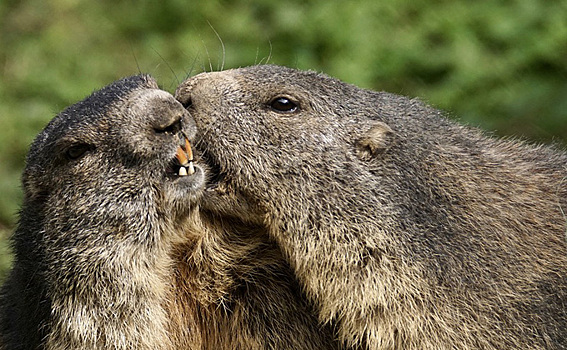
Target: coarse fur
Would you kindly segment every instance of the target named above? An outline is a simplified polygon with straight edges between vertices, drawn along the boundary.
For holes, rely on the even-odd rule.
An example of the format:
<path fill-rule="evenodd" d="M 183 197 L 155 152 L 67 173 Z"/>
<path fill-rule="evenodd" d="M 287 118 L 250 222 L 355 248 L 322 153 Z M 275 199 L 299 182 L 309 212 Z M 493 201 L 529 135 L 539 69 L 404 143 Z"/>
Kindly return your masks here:
<path fill-rule="evenodd" d="M 165 304 L 171 292 L 172 246 L 183 239 L 182 225 L 192 211 L 193 203 L 199 198 L 204 182 L 204 174 L 200 169 L 193 177 L 178 178 L 167 172 L 181 142 L 181 130 L 191 137 L 196 133 L 193 121 L 169 93 L 160 90 L 152 77 L 141 75 L 120 80 L 95 92 L 84 100 L 67 108 L 49 123 L 31 145 L 23 175 L 24 201 L 18 226 L 13 237 L 15 260 L 11 273 L 2 290 L 0 328 L 1 341 L 6 349 L 167 349 L 171 347 L 168 331 L 169 324 Z"/>
<path fill-rule="evenodd" d="M 217 191 L 207 191 L 200 207 L 203 213 L 239 218 L 252 225 L 262 225 L 271 238 L 276 241 L 308 297 L 314 304 L 321 321 L 337 327 L 340 339 L 349 345 L 375 349 L 567 349 L 567 295 L 566 202 L 567 155 L 557 148 L 531 145 L 519 141 L 495 139 L 476 129 L 459 125 L 420 101 L 387 93 L 364 90 L 321 74 L 274 66 L 256 66 L 240 69 L 200 74 L 181 83 L 175 96 L 187 108 L 199 127 L 197 147 L 216 171 Z"/>
<path fill-rule="evenodd" d="M 84 100 L 64 110 L 38 135 L 30 149 L 23 177 L 25 196 L 18 226 L 12 239 L 16 259 L 8 279 L 2 288 L 0 300 L 0 349 L 19 349 L 303 349 L 336 348 L 331 328 L 320 327 L 314 313 L 299 290 L 290 269 L 273 243 L 260 238 L 251 225 L 239 230 L 234 220 L 226 225 L 196 215 L 199 200 L 204 190 L 205 170 L 198 165 L 194 174 L 182 178 L 175 173 L 176 153 L 186 138 L 192 139 L 195 133 L 194 122 L 185 110 L 169 93 L 159 90 L 155 81 L 149 76 L 141 75 L 120 80 L 94 93 Z"/>
<path fill-rule="evenodd" d="M 264 228 L 242 223 L 235 219 L 221 219 L 204 215 L 192 225 L 192 231 L 197 235 L 178 248 L 176 257 L 182 267 L 176 272 L 177 282 L 177 294 L 184 297 L 175 300 L 171 318 L 189 332 L 176 335 L 176 349 L 182 349 L 332 349 L 342 348 L 334 330 L 330 325 L 321 325 L 313 308 L 299 288 L 299 284 L 275 244 L 267 239 Z"/>

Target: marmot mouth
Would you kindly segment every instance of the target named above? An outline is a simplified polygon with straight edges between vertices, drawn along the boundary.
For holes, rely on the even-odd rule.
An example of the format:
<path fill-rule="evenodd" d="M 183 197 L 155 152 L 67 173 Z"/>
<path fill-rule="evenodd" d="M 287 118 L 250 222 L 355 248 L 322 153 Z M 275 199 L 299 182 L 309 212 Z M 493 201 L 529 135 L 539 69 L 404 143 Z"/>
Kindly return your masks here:
<path fill-rule="evenodd" d="M 195 172 L 195 168 L 193 162 L 194 160 L 190 142 L 186 135 L 183 134 L 182 144 L 178 145 L 176 152 L 175 158 L 171 161 L 166 172 L 168 175 L 176 177 L 181 177 L 193 175 Z"/>

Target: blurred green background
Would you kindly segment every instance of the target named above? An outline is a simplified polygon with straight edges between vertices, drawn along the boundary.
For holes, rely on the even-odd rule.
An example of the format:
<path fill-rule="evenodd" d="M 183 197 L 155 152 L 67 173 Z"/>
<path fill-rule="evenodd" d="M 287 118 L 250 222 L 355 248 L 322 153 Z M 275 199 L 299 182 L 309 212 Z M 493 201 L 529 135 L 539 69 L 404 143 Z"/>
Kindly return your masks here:
<path fill-rule="evenodd" d="M 548 0 L 411 1 L 407 0 L 291 1 L 160 1 L 3 0 L 0 4 L 0 281 L 10 263 L 6 238 L 13 229 L 22 195 L 19 180 L 28 146 L 33 138 L 56 113 L 113 80 L 140 72 L 151 73 L 170 93 L 186 77 L 200 72 L 269 62 L 298 68 L 321 71 L 362 87 L 419 97 L 440 108 L 448 110 L 461 121 L 493 131 L 500 135 L 514 135 L 538 142 L 553 142 L 564 144 L 567 138 L 567 1 Z"/>

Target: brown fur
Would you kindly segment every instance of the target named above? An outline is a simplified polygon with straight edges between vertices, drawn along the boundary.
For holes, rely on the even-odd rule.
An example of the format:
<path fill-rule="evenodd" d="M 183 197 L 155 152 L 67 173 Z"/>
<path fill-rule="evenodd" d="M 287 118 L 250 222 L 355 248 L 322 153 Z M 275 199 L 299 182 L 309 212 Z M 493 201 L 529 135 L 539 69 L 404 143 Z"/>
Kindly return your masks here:
<path fill-rule="evenodd" d="M 175 94 L 196 121 L 199 131 L 199 148 L 217 173 L 218 190 L 207 192 L 202 212 L 237 218 L 264 227 L 284 253 L 302 287 L 315 304 L 320 320 L 337 327 L 341 341 L 371 349 L 567 349 L 567 297 L 566 200 L 567 154 L 551 147 L 533 146 L 518 141 L 494 139 L 474 129 L 458 125 L 421 102 L 386 93 L 363 90 L 317 73 L 272 66 L 259 66 L 199 75 L 182 83 Z"/>
<path fill-rule="evenodd" d="M 149 75 L 120 79 L 60 113 L 38 136 L 31 147 L 23 177 L 25 197 L 13 243 L 16 258 L 10 275 L 3 287 L 0 299 L 0 348 L 7 349 L 298 349 L 336 348 L 331 329 L 321 327 L 299 290 L 290 270 L 273 244 L 260 237 L 252 225 L 238 228 L 235 220 L 224 224 L 196 215 L 197 204 L 204 189 L 205 171 L 199 166 L 195 174 L 181 178 L 172 173 L 176 151 L 183 142 L 182 132 L 191 139 L 195 133 L 194 122 L 180 104 L 169 94 L 161 90 Z"/>
<path fill-rule="evenodd" d="M 339 343 L 330 326 L 320 326 L 314 311 L 298 288 L 298 283 L 274 243 L 267 240 L 263 229 L 240 223 L 232 219 L 219 221 L 213 217 L 203 217 L 192 227 L 198 234 L 178 249 L 177 258 L 181 263 L 176 275 L 178 283 L 178 297 L 173 308 L 173 316 L 178 324 L 185 325 L 184 329 L 194 329 L 198 332 L 182 334 L 176 344 L 176 348 L 225 349 L 339 349 Z"/>

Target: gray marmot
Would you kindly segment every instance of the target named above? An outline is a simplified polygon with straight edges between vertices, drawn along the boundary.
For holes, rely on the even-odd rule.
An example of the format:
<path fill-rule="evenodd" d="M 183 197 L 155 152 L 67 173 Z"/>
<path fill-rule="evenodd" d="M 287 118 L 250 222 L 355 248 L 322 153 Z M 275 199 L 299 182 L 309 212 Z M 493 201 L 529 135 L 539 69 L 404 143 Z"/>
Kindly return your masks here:
<path fill-rule="evenodd" d="M 274 66 L 256 66 L 234 70 L 200 74 L 181 83 L 175 95 L 196 121 L 199 132 L 195 146 L 216 172 L 201 205 L 201 210 L 263 226 L 278 244 L 307 295 L 314 304 L 321 321 L 336 326 L 341 340 L 370 349 L 567 349 L 567 251 L 566 247 L 567 155 L 554 147 L 534 146 L 514 140 L 499 140 L 446 119 L 442 113 L 417 100 L 386 93 L 364 90 L 321 74 Z"/>
<path fill-rule="evenodd" d="M 67 108 L 49 123 L 32 144 L 23 177 L 25 196 L 13 242 L 16 257 L 12 271 L 0 294 L 0 349 L 219 349 L 334 348 L 334 337 L 330 328 L 321 327 L 274 243 L 270 243 L 251 226 L 238 230 L 236 219 L 227 223 L 226 229 L 212 218 L 197 218 L 197 204 L 204 190 L 205 170 L 192 162 L 190 140 L 195 136 L 195 124 L 183 107 L 169 93 L 162 91 L 151 77 L 142 75 L 118 81 L 94 93 L 84 100 Z"/>

